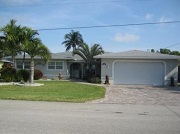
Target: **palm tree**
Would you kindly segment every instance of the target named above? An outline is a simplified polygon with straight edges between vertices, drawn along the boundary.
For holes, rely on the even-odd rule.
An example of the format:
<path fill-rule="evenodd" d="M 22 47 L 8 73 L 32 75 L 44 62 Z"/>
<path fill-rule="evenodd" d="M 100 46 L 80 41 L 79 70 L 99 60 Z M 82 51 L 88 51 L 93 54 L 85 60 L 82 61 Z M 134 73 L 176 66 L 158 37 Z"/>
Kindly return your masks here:
<path fill-rule="evenodd" d="M 23 51 L 30 55 L 31 59 L 30 68 L 30 83 L 33 83 L 34 79 L 34 60 L 35 56 L 39 56 L 45 60 L 46 61 L 48 61 L 49 60 L 51 56 L 50 57 L 50 52 L 48 48 L 44 45 L 40 39 L 36 37 L 37 33 L 38 32 L 33 30 L 30 28 L 25 29 L 27 30 L 26 33 L 27 31 L 26 35 L 26 39 L 23 43 Z"/>
<path fill-rule="evenodd" d="M 61 43 L 64 44 L 66 48 L 66 51 L 69 51 L 72 47 L 73 49 L 73 53 L 75 51 L 76 47 L 77 46 L 78 46 L 83 43 L 83 38 L 81 34 L 80 35 L 79 31 L 75 31 L 71 30 L 71 32 L 67 34 L 65 34 L 64 39 L 66 40 Z"/>
<path fill-rule="evenodd" d="M 1 38 L 4 38 L 4 44 L 6 48 L 7 51 L 5 52 L 9 55 L 12 56 L 12 60 L 14 64 L 15 62 L 15 56 L 19 53 L 21 52 L 20 46 L 21 40 L 20 36 L 22 32 L 21 27 L 19 24 L 17 27 L 16 22 L 16 20 L 12 20 L 14 19 L 10 20 L 9 24 L 6 25 L 0 29 L 1 32 L 3 32 L 3 36 L 2 34 Z"/>
<path fill-rule="evenodd" d="M 84 43 L 80 45 L 79 46 L 74 52 L 74 54 L 76 54 L 83 58 L 86 62 L 89 69 L 91 70 L 93 65 L 97 64 L 96 63 L 95 59 L 93 57 L 100 54 L 103 54 L 104 52 L 103 48 L 98 44 L 94 44 L 94 45 L 90 47 L 85 43 Z"/>
<path fill-rule="evenodd" d="M 5 51 L 4 50 L 4 40 L 2 36 L 0 36 L 0 60 L 3 56 Z"/>
<path fill-rule="evenodd" d="M 24 70 L 25 62 L 25 52 L 26 54 L 25 49 L 28 44 L 28 42 L 34 41 L 33 40 L 33 38 L 37 35 L 39 35 L 37 31 L 36 30 L 32 30 L 32 29 L 27 27 L 23 27 L 22 29 L 22 33 L 20 37 L 21 37 L 22 40 L 21 45 L 21 50 L 23 53 L 23 68 Z"/>

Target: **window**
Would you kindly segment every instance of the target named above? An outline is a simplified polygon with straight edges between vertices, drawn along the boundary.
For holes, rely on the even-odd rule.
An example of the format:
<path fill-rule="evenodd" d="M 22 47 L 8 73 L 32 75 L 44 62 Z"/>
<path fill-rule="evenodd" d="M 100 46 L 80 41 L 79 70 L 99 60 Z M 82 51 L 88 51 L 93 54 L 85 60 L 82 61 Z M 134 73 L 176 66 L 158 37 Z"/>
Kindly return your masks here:
<path fill-rule="evenodd" d="M 61 69 L 62 71 L 63 67 L 63 63 L 61 62 L 56 62 L 56 69 Z"/>
<path fill-rule="evenodd" d="M 63 62 L 48 62 L 48 69 L 56 69 L 63 70 Z"/>
<path fill-rule="evenodd" d="M 49 62 L 48 65 L 48 69 L 55 69 L 55 62 Z"/>
<path fill-rule="evenodd" d="M 23 69 L 23 63 L 22 62 L 18 62 L 16 63 L 17 69 Z M 24 67 L 26 69 L 30 69 L 30 62 L 25 62 Z"/>

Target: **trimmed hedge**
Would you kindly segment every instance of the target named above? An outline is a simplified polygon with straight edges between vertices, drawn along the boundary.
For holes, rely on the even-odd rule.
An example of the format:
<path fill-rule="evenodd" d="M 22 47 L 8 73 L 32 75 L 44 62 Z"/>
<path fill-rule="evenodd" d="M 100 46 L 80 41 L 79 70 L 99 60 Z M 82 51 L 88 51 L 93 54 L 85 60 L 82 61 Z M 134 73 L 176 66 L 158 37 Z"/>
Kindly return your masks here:
<path fill-rule="evenodd" d="M 22 81 L 27 82 L 29 80 L 30 76 L 30 75 L 29 71 L 21 69 L 21 71 L 20 69 L 17 73 L 17 81 L 19 81 L 24 80 Z"/>

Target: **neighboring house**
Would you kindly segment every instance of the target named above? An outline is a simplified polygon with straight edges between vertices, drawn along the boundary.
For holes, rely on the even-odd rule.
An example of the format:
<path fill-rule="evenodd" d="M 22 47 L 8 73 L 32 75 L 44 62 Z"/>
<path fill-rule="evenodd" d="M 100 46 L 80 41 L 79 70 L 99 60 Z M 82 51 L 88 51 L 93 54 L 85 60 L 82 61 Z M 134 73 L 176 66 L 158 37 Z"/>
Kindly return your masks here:
<path fill-rule="evenodd" d="M 35 69 L 36 69 L 40 70 L 43 74 L 43 77 L 51 79 L 51 78 L 58 79 L 59 73 L 61 72 L 63 79 L 73 78 L 82 79 L 85 77 L 86 65 L 85 61 L 79 56 L 77 55 L 72 56 L 72 52 L 63 52 L 61 53 L 53 53 L 52 52 L 50 61 L 46 63 L 47 62 L 43 61 L 40 57 L 35 57 Z M 23 67 L 23 55 L 17 55 L 16 57 L 15 64 L 15 68 L 18 69 L 22 69 Z M 25 69 L 30 69 L 30 57 L 31 56 L 27 55 L 25 57 Z M 96 70 L 95 73 L 100 76 L 100 74 L 101 70 Z M 100 65 L 100 62 L 99 63 Z"/>
<path fill-rule="evenodd" d="M 111 84 L 135 84 L 156 85 L 169 85 L 171 77 L 173 77 L 175 81 L 175 83 L 177 83 L 178 77 L 178 63 L 180 60 L 180 56 L 176 56 L 157 53 L 147 52 L 143 51 L 133 50 L 134 51 L 130 51 L 115 53 L 111 53 L 99 55 L 98 55 L 93 58 L 101 59 L 101 79 L 104 83 L 105 79 L 106 74 L 107 75 L 109 76 L 109 80 Z"/>
<path fill-rule="evenodd" d="M 1 61 L 0 59 L 0 70 L 5 62 L 7 65 L 8 63 L 12 64 L 12 62 L 11 61 L 2 59 Z"/>

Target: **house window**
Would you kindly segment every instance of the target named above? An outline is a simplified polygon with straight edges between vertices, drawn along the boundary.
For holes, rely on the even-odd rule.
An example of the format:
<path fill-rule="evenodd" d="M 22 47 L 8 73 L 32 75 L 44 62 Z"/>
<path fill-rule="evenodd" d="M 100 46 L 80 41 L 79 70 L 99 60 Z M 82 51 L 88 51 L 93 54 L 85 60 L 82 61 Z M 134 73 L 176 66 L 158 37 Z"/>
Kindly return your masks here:
<path fill-rule="evenodd" d="M 56 62 L 56 69 L 58 69 L 62 70 L 63 68 L 63 62 Z"/>
<path fill-rule="evenodd" d="M 63 62 L 48 62 L 48 69 L 56 69 L 63 70 Z"/>
<path fill-rule="evenodd" d="M 55 62 L 49 62 L 48 65 L 48 69 L 55 69 Z"/>
<path fill-rule="evenodd" d="M 23 67 L 23 63 L 21 62 L 17 62 L 16 67 L 17 65 L 17 69 L 22 69 Z M 25 62 L 24 65 L 25 70 L 26 69 L 30 69 L 30 62 Z"/>

